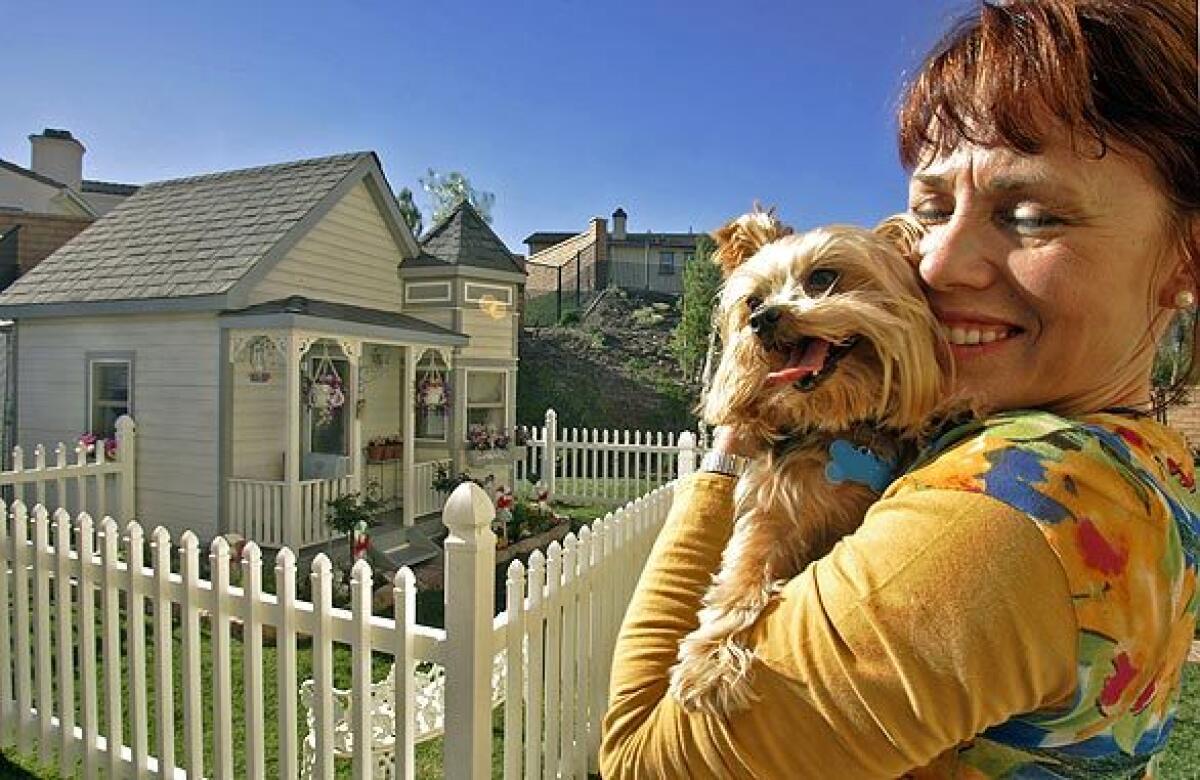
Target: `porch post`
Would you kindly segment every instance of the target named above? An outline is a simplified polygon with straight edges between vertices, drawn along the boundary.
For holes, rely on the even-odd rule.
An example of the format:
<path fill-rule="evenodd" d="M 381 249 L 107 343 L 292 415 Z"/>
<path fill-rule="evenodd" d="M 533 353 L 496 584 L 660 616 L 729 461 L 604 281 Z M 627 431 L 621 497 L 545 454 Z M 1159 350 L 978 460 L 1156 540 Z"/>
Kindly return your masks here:
<path fill-rule="evenodd" d="M 362 479 L 362 429 L 359 410 L 362 399 L 360 395 L 360 357 L 362 353 L 362 342 L 343 341 L 341 346 L 348 362 L 347 387 L 349 391 L 348 398 L 351 404 L 351 411 L 349 437 L 350 482 L 352 493 L 365 489 Z"/>
<path fill-rule="evenodd" d="M 402 351 L 404 366 L 401 396 L 403 427 L 402 470 L 402 521 L 404 528 L 414 525 L 415 515 L 416 489 L 414 477 L 415 443 L 415 398 L 416 364 L 419 358 L 416 349 L 413 345 L 405 345 Z"/>
<path fill-rule="evenodd" d="M 300 457 L 299 450 L 300 428 L 300 404 L 301 388 L 300 365 L 303 347 L 296 331 L 289 330 L 287 334 L 285 398 L 286 431 L 284 466 L 284 515 L 282 519 L 282 539 L 284 545 L 294 550 L 299 550 L 300 533 L 299 501 Z"/>

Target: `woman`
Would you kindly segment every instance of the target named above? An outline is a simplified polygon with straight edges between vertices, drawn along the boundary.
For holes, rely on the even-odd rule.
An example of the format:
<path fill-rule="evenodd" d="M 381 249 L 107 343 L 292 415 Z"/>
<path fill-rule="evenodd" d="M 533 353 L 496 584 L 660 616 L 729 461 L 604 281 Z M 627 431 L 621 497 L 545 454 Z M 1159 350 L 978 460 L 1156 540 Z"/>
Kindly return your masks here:
<path fill-rule="evenodd" d="M 995 413 L 940 437 L 917 465 L 889 488 L 858 531 L 788 584 L 754 630 L 756 705 L 728 721 L 684 712 L 665 691 L 679 641 L 694 628 L 699 603 L 731 532 L 733 477 L 724 457 L 682 483 L 618 638 L 601 754 L 603 777 L 978 777 L 1149 777 L 1171 730 L 1182 668 L 1196 626 L 1200 526 L 1192 460 L 1182 438 L 1149 418 L 1153 353 L 1174 315 L 1195 306 L 1200 267 L 1200 114 L 1196 94 L 1196 10 L 1185 0 L 1012 0 L 986 4 L 947 35 L 909 85 L 900 112 L 901 157 L 912 172 L 909 210 L 928 227 L 918 272 L 952 344 L 959 388 Z M 750 456 L 734 431 L 722 430 L 714 448 L 723 455 Z"/>

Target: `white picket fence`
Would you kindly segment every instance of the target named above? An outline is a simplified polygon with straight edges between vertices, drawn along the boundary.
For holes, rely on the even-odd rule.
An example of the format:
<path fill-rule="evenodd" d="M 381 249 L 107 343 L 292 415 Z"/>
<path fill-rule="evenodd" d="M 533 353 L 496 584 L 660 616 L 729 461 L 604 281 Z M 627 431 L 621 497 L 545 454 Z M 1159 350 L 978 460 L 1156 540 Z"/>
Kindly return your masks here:
<path fill-rule="evenodd" d="M 148 564 L 142 527 L 105 518 L 97 531 L 89 514 L 53 513 L 15 501 L 0 526 L 0 604 L 12 605 L 0 613 L 0 743 L 56 763 L 69 776 L 80 759 L 85 775 L 234 778 L 235 754 L 242 756 L 245 777 L 267 776 L 266 729 L 278 728 L 277 776 L 291 780 L 299 775 L 298 640 L 312 643 L 314 777 L 333 778 L 335 746 L 347 740 L 334 732 L 334 647 L 350 648 L 352 697 L 348 725 L 354 778 L 372 777 L 377 717 L 370 709 L 373 653 L 394 660 L 394 777 L 414 778 L 416 663 L 431 662 L 445 668 L 443 715 L 446 778 L 490 778 L 492 676 L 497 652 L 504 656 L 504 778 L 581 777 L 594 770 L 613 642 L 632 589 L 670 505 L 674 483 L 666 484 L 531 557 L 528 568 L 515 561 L 507 570 L 506 611 L 493 619 L 495 552 L 492 499 L 478 486 L 467 482 L 455 490 L 445 508 L 445 630 L 416 625 L 414 576 L 403 568 L 393 581 L 393 617 L 372 616 L 372 573 L 366 561 L 356 563 L 350 576 L 351 610 L 332 606 L 335 583 L 329 558 L 318 554 L 310 569 L 311 602 L 298 599 L 296 555 L 283 547 L 274 560 L 274 594 L 264 589 L 262 551 L 250 541 L 235 562 L 223 537 L 214 540 L 208 558 L 211 575 L 204 580 L 197 537 L 187 531 L 174 549 L 165 528 L 150 533 Z M 267 634 L 275 644 L 275 677 L 266 678 L 262 658 Z M 232 675 L 236 655 L 243 672 L 243 697 L 235 697 Z M 266 722 L 266 692 L 277 702 L 277 723 Z M 678 463 L 682 474 L 695 468 L 690 448 Z M 234 714 L 240 714 L 245 727 L 234 735 Z M 242 583 L 230 583 L 236 566 Z M 181 635 L 178 659 L 173 633 Z"/>
<path fill-rule="evenodd" d="M 68 444 L 60 442 L 50 451 L 40 443 L 32 450 L 32 463 L 27 460 L 28 453 L 19 446 L 12 449 L 12 469 L 0 471 L 0 499 L 62 508 L 73 514 L 87 512 L 95 516 L 133 517 L 136 456 L 136 426 L 132 418 L 123 415 L 116 422 L 115 451 L 110 458 L 103 440 L 99 440 L 89 449 L 78 441 Z"/>
<path fill-rule="evenodd" d="M 623 504 L 675 478 L 682 443 L 673 432 L 625 430 L 602 430 L 560 426 L 555 410 L 551 409 L 546 412 L 543 426 L 522 426 L 527 448 L 525 456 L 516 460 L 516 481 L 519 486 L 535 474 L 555 500 Z M 693 435 L 689 446 L 695 451 L 696 441 Z"/>

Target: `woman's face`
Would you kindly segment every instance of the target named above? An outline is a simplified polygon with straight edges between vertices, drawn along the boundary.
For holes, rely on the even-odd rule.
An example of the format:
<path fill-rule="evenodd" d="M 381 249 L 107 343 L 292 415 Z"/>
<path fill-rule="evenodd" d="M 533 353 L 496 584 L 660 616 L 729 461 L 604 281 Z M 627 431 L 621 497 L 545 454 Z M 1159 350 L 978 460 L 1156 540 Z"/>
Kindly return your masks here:
<path fill-rule="evenodd" d="M 1186 284 L 1177 247 L 1168 237 L 1168 203 L 1153 180 L 1149 165 L 1115 147 L 1099 160 L 1077 154 L 1062 134 L 1047 138 L 1043 153 L 1029 157 L 1005 148 L 984 148 L 964 143 L 950 154 L 930 160 L 914 172 L 910 184 L 909 208 L 928 228 L 918 269 L 931 303 L 951 342 L 959 390 L 993 409 L 1040 407 L 1075 413 L 1147 402 L 1154 347 L 1169 320 L 1174 294 Z"/>

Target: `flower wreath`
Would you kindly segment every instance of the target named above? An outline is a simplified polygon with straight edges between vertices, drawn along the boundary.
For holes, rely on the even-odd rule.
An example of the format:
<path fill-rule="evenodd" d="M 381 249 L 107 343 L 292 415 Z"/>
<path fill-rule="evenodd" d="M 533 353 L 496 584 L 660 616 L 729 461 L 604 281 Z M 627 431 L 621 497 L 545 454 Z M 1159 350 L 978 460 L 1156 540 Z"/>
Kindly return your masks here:
<path fill-rule="evenodd" d="M 446 414 L 449 408 L 451 400 L 451 390 L 449 382 L 439 373 L 429 373 L 419 381 L 417 386 L 416 403 L 418 411 L 425 411 L 440 415 Z"/>
<path fill-rule="evenodd" d="M 334 371 L 322 375 L 310 381 L 306 394 L 307 404 L 314 413 L 316 423 L 323 427 L 332 423 L 335 411 L 343 406 L 346 400 L 341 379 Z"/>

